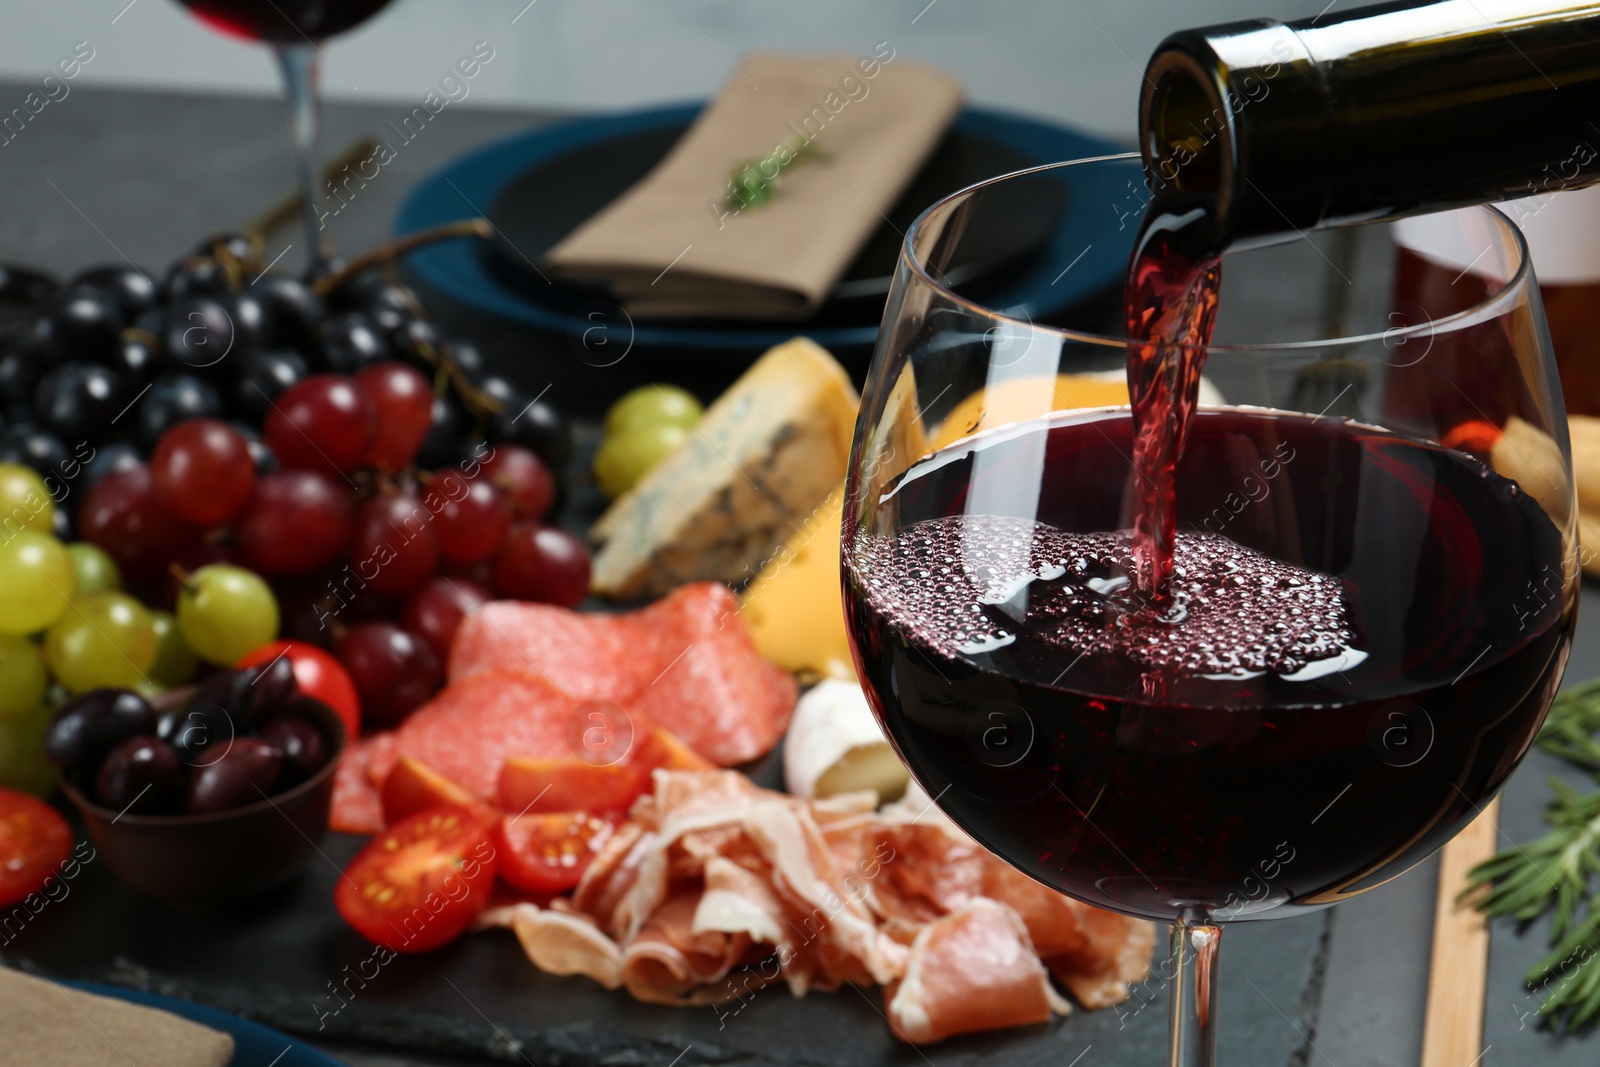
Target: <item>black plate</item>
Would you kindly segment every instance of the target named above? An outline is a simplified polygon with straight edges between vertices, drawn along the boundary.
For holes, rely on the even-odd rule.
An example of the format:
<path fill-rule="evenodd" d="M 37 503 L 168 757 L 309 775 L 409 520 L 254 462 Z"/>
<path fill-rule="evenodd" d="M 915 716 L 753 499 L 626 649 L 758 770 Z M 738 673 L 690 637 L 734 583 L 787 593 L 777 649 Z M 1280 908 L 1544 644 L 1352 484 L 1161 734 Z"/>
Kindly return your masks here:
<path fill-rule="evenodd" d="M 553 286 L 531 269 L 549 249 L 647 175 L 681 137 L 690 123 L 681 121 L 597 142 L 540 163 L 512 178 L 487 212 L 500 237 L 488 259 L 488 268 L 503 284 L 526 300 L 570 312 L 586 302 L 606 297 L 604 288 L 557 282 Z M 1032 156 L 974 131 L 955 129 L 941 143 L 806 327 L 876 327 L 905 232 L 923 208 L 946 195 L 995 175 L 1035 165 Z M 987 272 L 1026 269 L 1030 255 L 1042 247 L 1060 218 L 1065 203 L 1059 185 L 1028 185 L 1037 201 L 1015 217 L 1029 222 L 1006 231 L 985 229 L 989 244 L 982 257 Z M 784 329 L 786 324 L 740 321 L 745 329 Z M 678 326 L 716 328 L 716 320 L 677 320 Z"/>

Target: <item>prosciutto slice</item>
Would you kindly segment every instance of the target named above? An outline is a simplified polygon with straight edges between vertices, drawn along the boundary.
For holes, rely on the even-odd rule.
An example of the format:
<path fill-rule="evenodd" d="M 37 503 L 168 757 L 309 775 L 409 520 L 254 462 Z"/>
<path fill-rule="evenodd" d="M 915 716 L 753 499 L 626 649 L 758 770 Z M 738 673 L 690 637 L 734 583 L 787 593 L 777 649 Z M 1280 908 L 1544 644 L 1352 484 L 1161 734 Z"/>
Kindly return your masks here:
<path fill-rule="evenodd" d="M 906 803 L 875 812 L 870 793 L 813 802 L 758 788 L 736 771 L 655 771 L 652 792 L 637 800 L 627 819 L 594 860 L 573 895 L 542 909 L 529 903 L 489 910 L 483 923 L 512 928 L 532 963 L 553 974 L 586 974 L 608 988 L 622 987 L 642 1002 L 677 1005 L 720 1005 L 781 981 L 796 996 L 849 984 L 886 987 L 886 1015 L 898 1037 L 919 1044 L 970 1031 L 1041 1023 L 1070 1009 L 1051 984 L 1052 975 L 1088 1008 L 1117 1003 L 1144 974 L 1154 939 L 1152 926 L 1087 907 L 1040 886 L 996 859 L 928 806 Z"/>
<path fill-rule="evenodd" d="M 936 1042 L 955 1034 L 1047 1022 L 1055 1012 L 1065 1013 L 1071 1009 L 1051 988 L 1048 973 L 1034 952 L 1025 927 L 1013 910 L 981 896 L 924 927 L 912 945 L 904 977 L 890 992 L 886 1015 L 897 1036 L 912 1043 Z"/>

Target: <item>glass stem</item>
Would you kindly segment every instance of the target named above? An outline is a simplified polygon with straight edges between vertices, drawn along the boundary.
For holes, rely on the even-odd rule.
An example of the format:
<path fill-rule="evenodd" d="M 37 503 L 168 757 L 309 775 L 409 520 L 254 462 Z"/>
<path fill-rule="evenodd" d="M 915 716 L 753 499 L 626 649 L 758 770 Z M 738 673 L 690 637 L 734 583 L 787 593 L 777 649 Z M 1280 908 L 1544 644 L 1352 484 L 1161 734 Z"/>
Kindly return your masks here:
<path fill-rule="evenodd" d="M 1170 943 L 1172 983 L 1170 989 L 1170 1067 L 1214 1067 L 1217 1062 L 1217 1037 L 1216 1022 L 1218 963 L 1222 927 L 1201 922 L 1179 921 L 1171 927 Z"/>
<path fill-rule="evenodd" d="M 322 259 L 329 246 L 323 239 L 318 207 L 321 195 L 317 185 L 317 145 L 320 120 L 320 68 L 316 49 L 309 42 L 274 45 L 284 78 L 290 111 L 290 125 L 297 181 L 301 193 L 308 266 Z"/>

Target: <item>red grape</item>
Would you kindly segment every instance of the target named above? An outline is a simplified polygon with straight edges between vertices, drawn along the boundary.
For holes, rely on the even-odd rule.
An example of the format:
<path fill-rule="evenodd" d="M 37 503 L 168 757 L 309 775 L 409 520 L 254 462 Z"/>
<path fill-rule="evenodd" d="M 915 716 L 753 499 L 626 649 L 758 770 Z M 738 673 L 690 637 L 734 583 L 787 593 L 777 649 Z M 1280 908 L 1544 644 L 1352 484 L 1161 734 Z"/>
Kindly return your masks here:
<path fill-rule="evenodd" d="M 307 377 L 280 395 L 265 418 L 264 430 L 267 443 L 283 467 L 337 473 L 351 470 L 361 465 L 378 433 L 378 418 L 374 406 L 353 379 L 341 375 L 323 374 Z"/>
<path fill-rule="evenodd" d="M 469 480 L 459 471 L 447 470 L 435 474 L 427 483 L 425 499 L 428 509 L 435 514 L 440 552 L 450 561 L 469 564 L 493 557 L 500 549 L 511 521 L 510 509 L 504 495 L 488 481 Z"/>
<path fill-rule="evenodd" d="M 582 541 L 566 531 L 532 522 L 518 522 L 511 527 L 494 567 L 493 582 L 496 592 L 507 598 L 550 603 L 570 608 L 576 608 L 587 594 L 590 576 L 590 556 Z"/>
<path fill-rule="evenodd" d="M 427 642 L 441 661 L 447 661 L 454 634 L 463 618 L 475 614 L 493 598 L 485 588 L 468 581 L 436 577 L 407 600 L 401 620 L 404 627 Z"/>
<path fill-rule="evenodd" d="M 104 549 L 114 559 L 124 580 L 137 583 L 160 575 L 170 562 L 200 547 L 201 530 L 175 516 L 163 506 L 155 493 L 150 468 L 141 465 L 107 474 L 86 495 L 77 514 L 80 538 Z"/>
<path fill-rule="evenodd" d="M 261 477 L 236 522 L 236 536 L 252 569 L 267 575 L 306 575 L 331 565 L 348 546 L 354 533 L 356 508 L 349 488 L 334 476 L 310 470 L 284 470 Z"/>
<path fill-rule="evenodd" d="M 469 582 L 481 588 L 493 589 L 494 560 L 490 559 L 470 564 L 455 563 L 446 559 L 441 561 L 439 576 L 461 582 Z"/>
<path fill-rule="evenodd" d="M 365 464 L 387 472 L 399 471 L 412 461 L 430 429 L 433 397 L 428 381 L 421 374 L 404 364 L 389 362 L 371 366 L 356 376 L 356 384 L 372 404 L 377 414 L 378 431 L 365 456 Z"/>
<path fill-rule="evenodd" d="M 480 465 L 478 476 L 486 479 L 507 495 L 515 519 L 542 520 L 551 508 L 556 492 L 556 482 L 548 466 L 533 452 L 518 445 L 496 445 L 492 452 Z"/>
<path fill-rule="evenodd" d="M 409 594 L 427 582 L 436 572 L 440 551 L 440 539 L 436 534 L 436 519 L 417 497 L 407 494 L 377 496 L 361 506 L 352 553 L 352 570 L 377 593 L 398 596 Z"/>
<path fill-rule="evenodd" d="M 153 487 L 160 502 L 178 518 L 203 526 L 214 526 L 231 518 L 247 501 L 255 479 L 255 467 L 246 438 L 239 431 L 216 419 L 190 419 L 170 428 L 161 438 L 149 462 Z"/>
<path fill-rule="evenodd" d="M 358 624 L 341 636 L 335 647 L 335 654 L 354 682 L 360 698 L 363 720 L 368 726 L 385 727 L 394 725 L 432 696 L 443 682 L 443 671 L 439 660 L 427 642 L 391 623 L 374 621 Z"/>
<path fill-rule="evenodd" d="M 347 563 L 314 576 L 278 580 L 273 584 L 280 606 L 280 634 L 285 638 L 326 647 L 330 647 L 335 639 L 335 624 L 350 625 L 356 622 L 397 617 L 405 601 L 377 593 L 356 574 L 353 565 Z"/>

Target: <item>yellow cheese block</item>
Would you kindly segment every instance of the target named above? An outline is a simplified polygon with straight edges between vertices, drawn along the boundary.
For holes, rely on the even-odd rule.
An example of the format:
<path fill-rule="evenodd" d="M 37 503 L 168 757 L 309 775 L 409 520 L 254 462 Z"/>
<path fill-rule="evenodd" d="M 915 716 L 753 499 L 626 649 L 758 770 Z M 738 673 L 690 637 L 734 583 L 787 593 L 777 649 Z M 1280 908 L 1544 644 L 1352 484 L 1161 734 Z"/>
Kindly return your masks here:
<path fill-rule="evenodd" d="M 779 666 L 796 674 L 849 679 L 856 677 L 843 623 L 844 613 L 840 580 L 840 545 L 843 492 L 842 484 L 767 564 L 745 592 L 741 614 L 760 654 Z"/>
<path fill-rule="evenodd" d="M 839 568 L 843 488 L 841 484 L 768 563 L 746 591 L 742 615 L 759 651 L 768 659 L 793 673 L 846 679 L 855 677 L 845 630 Z M 909 467 L 920 456 L 991 426 L 1029 419 L 1061 408 L 1109 406 L 1128 403 L 1125 381 L 1075 375 L 1059 375 L 1052 395 L 1039 379 L 1018 379 L 977 393 L 956 405 L 929 442 L 919 418 L 911 416 L 884 420 L 872 448 L 890 477 Z M 907 375 L 893 389 L 887 405 L 911 404 L 913 384 Z"/>
<path fill-rule="evenodd" d="M 844 477 L 859 399 L 846 372 L 826 351 L 808 339 L 796 338 L 767 352 L 707 410 L 686 441 L 610 507 L 590 532 L 600 546 L 593 563 L 591 586 L 597 595 L 628 599 L 662 595 L 682 583 L 703 579 L 741 583 L 759 570 Z"/>
<path fill-rule="evenodd" d="M 940 425 L 930 446 L 935 450 L 994 426 L 1028 421 L 1057 410 L 1125 405 L 1130 402 L 1124 372 L 1116 371 L 1105 375 L 1060 374 L 1056 376 L 1053 393 L 1045 390 L 1044 381 L 1038 378 L 1021 378 L 1005 381 L 975 392 L 956 405 Z"/>

